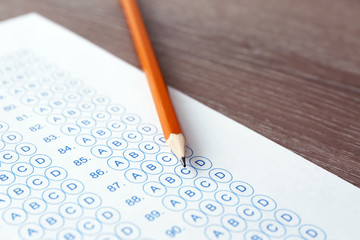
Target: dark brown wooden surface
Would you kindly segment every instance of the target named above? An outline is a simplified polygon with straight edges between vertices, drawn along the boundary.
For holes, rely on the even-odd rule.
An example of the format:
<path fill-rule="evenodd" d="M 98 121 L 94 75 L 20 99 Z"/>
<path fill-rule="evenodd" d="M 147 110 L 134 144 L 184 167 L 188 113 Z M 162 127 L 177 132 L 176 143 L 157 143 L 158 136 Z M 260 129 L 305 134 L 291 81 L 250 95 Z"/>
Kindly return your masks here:
<path fill-rule="evenodd" d="M 139 4 L 166 80 L 172 86 L 302 156 L 325 169 L 360 187 L 360 2 L 355 0 L 301 0 L 279 0 L 275 1 L 253 0 L 140 0 Z M 135 66 L 139 65 L 121 8 L 117 0 L 0 0 L 0 21 L 9 18 L 34 11 L 68 28 Z"/>

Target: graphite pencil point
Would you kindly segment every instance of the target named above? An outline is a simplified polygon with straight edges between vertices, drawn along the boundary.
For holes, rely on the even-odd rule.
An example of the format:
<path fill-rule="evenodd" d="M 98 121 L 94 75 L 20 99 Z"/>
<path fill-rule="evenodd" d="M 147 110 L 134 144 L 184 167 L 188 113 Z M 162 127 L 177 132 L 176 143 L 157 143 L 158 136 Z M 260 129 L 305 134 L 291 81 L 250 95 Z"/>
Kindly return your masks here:
<path fill-rule="evenodd" d="M 186 167 L 185 157 L 182 157 L 181 160 L 183 164 L 183 167 Z"/>

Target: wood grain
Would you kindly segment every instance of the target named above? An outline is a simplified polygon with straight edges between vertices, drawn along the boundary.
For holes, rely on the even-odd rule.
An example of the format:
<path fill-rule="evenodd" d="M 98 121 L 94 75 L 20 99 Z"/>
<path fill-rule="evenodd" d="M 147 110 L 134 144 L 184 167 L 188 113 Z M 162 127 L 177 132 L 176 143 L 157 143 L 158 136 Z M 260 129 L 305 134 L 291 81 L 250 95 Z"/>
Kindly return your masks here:
<path fill-rule="evenodd" d="M 140 0 L 139 3 L 151 38 L 166 80 L 172 86 L 298 154 L 327 170 L 360 187 L 360 13 L 360 2 L 353 0 L 338 1 L 334 0 L 303 1 L 289 0 L 266 1 L 258 0 L 196 0 Z M 135 53 L 120 5 L 114 0 L 31 0 L 0 0 L 0 20 L 35 11 L 83 36 L 117 56 L 138 67 L 139 63 Z"/>

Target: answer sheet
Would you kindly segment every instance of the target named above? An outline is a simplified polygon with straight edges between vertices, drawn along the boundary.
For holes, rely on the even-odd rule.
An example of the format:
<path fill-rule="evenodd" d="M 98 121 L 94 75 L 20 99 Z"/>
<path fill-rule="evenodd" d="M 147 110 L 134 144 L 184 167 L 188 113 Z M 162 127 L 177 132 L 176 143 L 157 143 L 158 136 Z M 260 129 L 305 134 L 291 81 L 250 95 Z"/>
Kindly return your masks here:
<path fill-rule="evenodd" d="M 176 157 L 171 153 L 165 143 L 144 73 L 78 36 L 36 14 L 30 14 L 0 23 L 0 239 L 140 239 L 145 240 L 154 239 L 243 239 L 250 240 L 285 239 L 289 240 L 360 239 L 360 190 L 332 174 L 183 94 L 170 88 L 170 94 L 187 140 L 187 167 L 183 168 Z"/>

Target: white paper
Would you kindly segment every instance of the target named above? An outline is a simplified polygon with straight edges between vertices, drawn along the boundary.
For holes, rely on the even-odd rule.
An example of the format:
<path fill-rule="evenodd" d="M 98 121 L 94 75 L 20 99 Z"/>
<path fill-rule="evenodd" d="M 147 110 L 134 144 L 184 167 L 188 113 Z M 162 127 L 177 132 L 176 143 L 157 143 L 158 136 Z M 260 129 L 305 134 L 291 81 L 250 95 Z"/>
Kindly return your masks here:
<path fill-rule="evenodd" d="M 180 175 L 181 165 L 161 140 L 161 130 L 144 73 L 76 35 L 36 14 L 30 14 L 0 23 L 0 239 L 228 239 L 360 239 L 360 193 L 359 189 L 254 132 L 214 111 L 174 89 L 169 90 L 189 147 L 187 151 L 189 166 L 183 172 L 192 171 L 187 175 Z"/>

